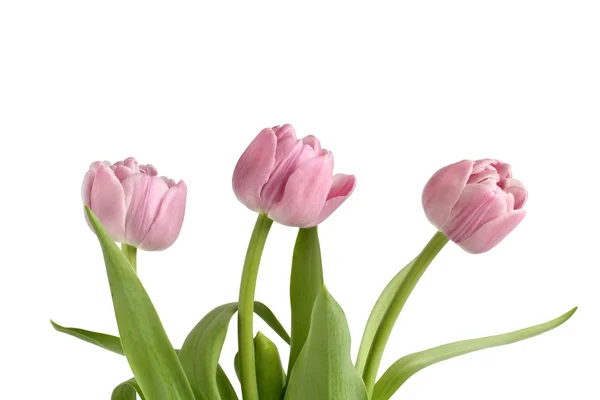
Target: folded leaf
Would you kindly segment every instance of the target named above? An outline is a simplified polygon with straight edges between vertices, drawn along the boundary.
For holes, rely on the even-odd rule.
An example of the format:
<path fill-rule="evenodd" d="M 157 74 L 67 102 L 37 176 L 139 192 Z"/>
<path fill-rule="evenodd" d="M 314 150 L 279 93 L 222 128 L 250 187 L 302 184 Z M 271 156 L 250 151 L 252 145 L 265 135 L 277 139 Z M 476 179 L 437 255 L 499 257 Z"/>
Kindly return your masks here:
<path fill-rule="evenodd" d="M 218 365 L 217 370 L 216 378 L 219 391 L 222 400 L 238 400 L 238 397 L 229 379 L 224 371 L 220 365 Z"/>
<path fill-rule="evenodd" d="M 356 362 L 356 367 L 361 375 L 363 374 L 366 363 L 371 347 L 373 340 L 381 322 L 397 291 L 413 263 L 411 262 L 396 274 L 396 276 L 390 281 L 381 294 L 372 310 L 367 322 L 362 338 Z"/>
<path fill-rule="evenodd" d="M 285 396 L 285 400 L 368 400 L 365 386 L 360 375 L 352 363 L 350 352 L 350 335 L 345 316 L 343 311 L 339 305 L 327 291 L 323 285 L 322 289 L 315 302 L 313 309 L 309 333 L 305 344 L 293 368 Z"/>
<path fill-rule="evenodd" d="M 111 396 L 111 400 L 136 400 L 136 392 L 140 399 L 145 400 L 145 398 L 135 378 L 133 378 L 120 384 L 114 389 Z"/>
<path fill-rule="evenodd" d="M 323 286 L 323 277 L 321 255 L 317 227 L 307 229 L 299 229 L 293 255 L 290 284 L 291 318 L 291 330 L 292 336 L 288 368 L 288 378 L 309 334 L 313 305 Z"/>
<path fill-rule="evenodd" d="M 285 383 L 285 375 L 278 350 L 275 344 L 260 332 L 257 335 L 254 339 L 255 355 L 255 362 L 257 374 L 257 383 L 260 400 L 281 400 L 284 393 Z M 234 368 L 238 379 L 241 383 L 241 369 L 239 351 L 234 358 Z"/>
<path fill-rule="evenodd" d="M 76 328 L 68 328 L 60 326 L 51 320 L 52 326 L 58 331 L 72 336 L 121 355 L 124 355 L 120 339 L 119 337 Z"/>
<path fill-rule="evenodd" d="M 419 371 L 426 367 L 448 359 L 483 349 L 509 344 L 530 338 L 541 334 L 559 326 L 568 320 L 575 312 L 577 308 L 575 308 L 565 314 L 551 321 L 528 328 L 504 334 L 476 339 L 455 342 L 408 355 L 395 362 L 382 376 L 375 386 L 373 400 L 388 400 L 406 380 Z"/>
<path fill-rule="evenodd" d="M 275 344 L 259 331 L 254 339 L 255 355 L 255 360 L 257 375 L 257 381 L 259 396 L 260 400 L 280 400 L 283 398 L 285 382 L 285 376 L 279 352 Z"/>
<path fill-rule="evenodd" d="M 158 315 L 148 295 L 132 267 L 123 253 L 106 232 L 90 209 L 86 207 L 88 218 L 98 237 L 104 256 L 113 302 L 115 314 L 123 348 L 125 354 L 139 386 L 148 400 L 166 399 L 175 400 L 195 400 L 194 395 L 185 375 L 184 371 L 161 323 Z"/>
<path fill-rule="evenodd" d="M 238 307 L 237 302 L 223 305 L 212 310 L 197 324 L 184 341 L 180 355 L 181 362 L 194 392 L 198 398 L 219 399 L 219 386 L 216 376 L 220 355 L 231 319 L 237 311 Z M 289 336 L 281 324 L 268 307 L 256 301 L 254 311 L 284 340 L 289 343 Z"/>
<path fill-rule="evenodd" d="M 77 328 L 65 328 L 51 321 L 52 325 L 58 331 L 70 335 L 87 342 L 124 356 L 124 354 L 119 337 Z M 290 344 L 290 338 L 284 327 L 269 308 L 264 304 L 259 302 L 255 302 L 254 310 L 286 343 Z M 237 396 L 228 378 L 225 374 L 220 365 L 217 365 L 217 370 L 215 380 L 217 388 L 223 400 L 237 400 Z M 127 388 L 119 389 L 118 395 L 124 395 L 129 392 Z M 133 379 L 123 384 L 128 387 L 132 386 L 126 383 L 128 382 L 137 382 Z M 236 311 L 237 311 L 237 303 L 231 303 Z M 174 350 L 179 354 L 181 350 Z"/>

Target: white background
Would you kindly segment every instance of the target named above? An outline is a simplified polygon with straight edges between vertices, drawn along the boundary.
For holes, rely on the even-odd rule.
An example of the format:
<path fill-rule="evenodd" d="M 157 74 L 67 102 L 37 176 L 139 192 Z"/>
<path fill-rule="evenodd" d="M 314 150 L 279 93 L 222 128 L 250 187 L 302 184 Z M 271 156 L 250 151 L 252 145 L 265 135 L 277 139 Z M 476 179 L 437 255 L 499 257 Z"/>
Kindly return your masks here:
<path fill-rule="evenodd" d="M 383 3 L 306 3 L 153 2 L 7 1 L 0 4 L 0 147 L 2 168 L 0 280 L 2 399 L 108 399 L 114 386 L 131 376 L 125 359 L 54 331 L 48 321 L 111 333 L 117 332 L 100 249 L 83 218 L 79 186 L 90 162 L 101 159 L 115 161 L 132 155 L 170 177 L 185 180 L 189 188 L 187 216 L 178 242 L 164 253 L 140 253 L 139 271 L 174 345 L 180 346 L 188 331 L 214 306 L 236 300 L 242 261 L 256 215 L 237 202 L 231 190 L 231 172 L 241 152 L 263 127 L 292 122 L 300 136 L 315 134 L 336 156 L 336 171 L 357 174 L 359 183 L 353 196 L 320 227 L 326 279 L 330 291 L 346 310 L 356 353 L 366 318 L 381 289 L 400 267 L 413 258 L 434 232 L 420 209 L 421 188 L 435 170 L 459 159 L 493 157 L 508 161 L 529 190 L 528 215 L 518 229 L 491 252 L 473 257 L 450 243 L 438 257 L 413 294 L 392 335 L 381 372 L 401 355 L 456 340 L 505 332 L 549 320 L 578 305 L 576 316 L 560 328 L 528 341 L 461 357 L 426 369 L 409 380 L 395 396 L 404 399 L 599 399 L 600 276 L 597 250 L 599 216 L 597 139 L 600 128 L 600 12 L 597 1 L 410 1 Z M 257 295 L 289 326 L 287 291 L 295 229 L 274 225 L 264 256 Z M 231 374 L 236 327 L 233 321 L 221 361 Z"/>

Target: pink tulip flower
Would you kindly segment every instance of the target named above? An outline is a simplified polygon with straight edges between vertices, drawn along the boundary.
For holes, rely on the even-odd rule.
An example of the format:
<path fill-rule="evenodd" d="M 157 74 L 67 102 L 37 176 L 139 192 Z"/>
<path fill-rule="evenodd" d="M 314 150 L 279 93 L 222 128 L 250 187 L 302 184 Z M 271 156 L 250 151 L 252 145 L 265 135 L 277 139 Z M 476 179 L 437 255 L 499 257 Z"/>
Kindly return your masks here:
<path fill-rule="evenodd" d="M 271 219 L 284 225 L 305 228 L 316 226 L 330 216 L 352 193 L 356 184 L 356 176 L 341 174 L 333 175 L 334 162 L 332 153 L 322 148 L 318 139 L 313 136 L 308 136 L 300 140 L 296 138 L 295 130 L 290 124 L 263 129 L 242 155 L 237 164 L 233 176 L 233 189 L 238 199 L 251 210 L 267 214 Z"/>
<path fill-rule="evenodd" d="M 176 184 L 173 180 L 165 177 L 158 177 L 157 170 L 151 165 L 141 165 L 132 157 L 114 164 L 98 161 L 91 164 L 82 184 L 82 197 L 84 205 L 88 205 L 114 240 L 145 250 L 163 250 L 172 245 L 179 235 L 183 222 L 186 202 L 187 188 L 183 180 Z"/>
<path fill-rule="evenodd" d="M 496 160 L 484 159 L 476 161 L 465 160 L 445 167 L 436 172 L 425 186 L 422 197 L 422 204 L 429 221 L 448 237 L 466 251 L 472 253 L 482 253 L 488 251 L 504 239 L 521 221 L 525 215 L 524 207 L 528 193 L 521 182 L 513 178 L 510 165 Z"/>

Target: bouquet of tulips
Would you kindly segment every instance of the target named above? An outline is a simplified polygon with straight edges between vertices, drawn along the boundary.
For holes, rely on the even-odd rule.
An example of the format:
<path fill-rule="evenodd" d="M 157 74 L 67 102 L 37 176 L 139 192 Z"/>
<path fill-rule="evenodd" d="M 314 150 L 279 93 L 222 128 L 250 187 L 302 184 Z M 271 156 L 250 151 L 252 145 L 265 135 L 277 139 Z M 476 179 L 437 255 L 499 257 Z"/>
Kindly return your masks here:
<path fill-rule="evenodd" d="M 138 249 L 152 251 L 168 249 L 178 237 L 184 219 L 187 189 L 185 183 L 162 177 L 152 165 L 139 165 L 133 157 L 113 164 L 106 162 L 93 162 L 84 178 L 82 193 L 86 220 L 97 236 L 103 253 L 119 334 L 115 336 L 53 324 L 54 329 L 126 357 L 134 377 L 118 385 L 112 393 L 112 400 L 135 400 L 136 395 L 146 400 L 388 400 L 413 375 L 427 366 L 474 351 L 524 340 L 556 328 L 573 316 L 574 309 L 551 321 L 513 332 L 447 344 L 401 357 L 379 376 L 380 364 L 394 325 L 414 288 L 435 257 L 450 240 L 469 253 L 485 253 L 504 239 L 524 219 L 527 191 L 521 182 L 513 177 L 510 165 L 497 160 L 461 161 L 438 170 L 424 186 L 422 204 L 427 218 L 437 229 L 431 240 L 384 288 L 367 321 L 357 357 L 353 359 L 350 349 L 350 334 L 344 312 L 324 283 L 317 226 L 328 218 L 352 193 L 357 183 L 353 175 L 333 174 L 333 155 L 312 135 L 299 140 L 291 125 L 263 129 L 242 155 L 233 173 L 233 190 L 240 202 L 258 214 L 245 259 L 238 301 L 218 306 L 201 319 L 178 350 L 172 345 L 152 303 L 137 274 L 136 253 Z M 254 300 L 261 256 L 273 221 L 287 226 L 299 228 L 291 263 L 290 299 L 291 303 L 291 328 L 289 332 L 266 305 Z M 242 393 L 237 393 L 220 364 L 220 356 L 230 321 L 238 313 L 238 352 L 233 362 Z M 286 368 L 275 344 L 261 332 L 254 334 L 253 320 L 255 314 L 290 346 Z"/>

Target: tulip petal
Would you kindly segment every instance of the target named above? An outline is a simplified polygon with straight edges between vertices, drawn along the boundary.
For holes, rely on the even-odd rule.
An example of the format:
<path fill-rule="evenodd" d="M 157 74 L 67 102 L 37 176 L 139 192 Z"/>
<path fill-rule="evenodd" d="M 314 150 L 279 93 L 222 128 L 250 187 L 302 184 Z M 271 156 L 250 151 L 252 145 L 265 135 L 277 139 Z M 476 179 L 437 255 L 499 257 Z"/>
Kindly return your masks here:
<path fill-rule="evenodd" d="M 97 167 L 89 197 L 89 203 L 87 203 L 96 216 L 101 222 L 106 230 L 115 241 L 122 242 L 124 238 L 125 232 L 126 205 L 124 192 L 121 184 L 110 168 L 101 163 Z"/>
<path fill-rule="evenodd" d="M 523 208 L 527 200 L 528 194 L 527 190 L 522 183 L 518 180 L 513 178 L 509 178 L 499 182 L 498 186 L 504 190 L 504 191 L 513 195 L 515 199 L 514 206 L 515 209 L 519 209 Z"/>
<path fill-rule="evenodd" d="M 452 240 L 456 242 L 460 242 L 469 237 L 483 225 L 507 212 L 507 194 L 496 187 L 491 188 L 487 185 L 477 184 L 466 185 L 460 198 L 453 209 L 446 224 L 440 229 Z"/>
<path fill-rule="evenodd" d="M 183 221 L 185 212 L 187 191 L 187 187 L 183 181 L 181 181 L 169 189 L 163 199 L 157 216 L 139 247 L 141 249 L 149 251 L 163 250 L 171 246 L 175 241 L 179 235 Z"/>
<path fill-rule="evenodd" d="M 319 139 L 314 136 L 310 135 L 305 137 L 302 140 L 303 143 L 308 145 L 312 147 L 318 155 L 318 153 L 320 153 L 322 148 Z"/>
<path fill-rule="evenodd" d="M 425 186 L 422 196 L 422 204 L 428 219 L 431 223 L 439 229 L 446 223 L 454 206 L 458 201 L 470 175 L 473 167 L 473 162 L 469 160 L 464 160 L 445 167 L 437 171 L 430 179 Z"/>
<path fill-rule="evenodd" d="M 138 248 L 148 233 L 157 216 L 164 197 L 169 189 L 165 181 L 158 177 L 141 173 L 129 177 L 122 182 L 123 190 L 125 194 L 125 204 L 128 206 L 125 224 L 125 242 Z"/>
<path fill-rule="evenodd" d="M 262 189 L 269 179 L 269 177 L 274 168 L 277 143 L 277 138 L 272 129 L 268 128 L 260 132 L 242 155 L 239 160 L 235 168 L 233 176 L 233 189 L 238 199 L 249 208 L 255 211 L 260 211 L 261 193 Z"/>
<path fill-rule="evenodd" d="M 321 223 L 326 219 L 350 196 L 354 190 L 356 185 L 356 179 L 355 175 L 337 174 L 333 177 L 333 183 L 327 199 L 316 220 L 304 228 L 312 227 Z"/>
<path fill-rule="evenodd" d="M 470 253 L 477 254 L 486 252 L 501 242 L 509 233 L 513 231 L 516 227 L 525 217 L 526 211 L 521 209 L 503 215 L 485 224 L 471 236 L 462 242 L 457 244 L 466 251 Z"/>
<path fill-rule="evenodd" d="M 325 151 L 320 155 L 308 160 L 301 165 L 292 173 L 287 182 L 282 199 L 272 207 L 268 214 L 270 218 L 284 225 L 299 227 L 307 226 L 317 219 L 324 205 L 332 185 L 333 161 L 333 157 L 330 152 Z"/>
<path fill-rule="evenodd" d="M 260 208 L 264 211 L 269 212 L 273 205 L 277 203 L 282 199 L 286 185 L 291 175 L 307 160 L 313 158 L 317 155 L 311 146 L 305 145 L 300 141 L 296 141 L 293 152 L 291 153 L 276 166 L 271 174 L 267 183 L 265 184 L 261 193 L 261 203 Z M 278 153 L 281 146 L 281 144 L 278 144 Z M 276 161 L 277 164 L 277 156 Z"/>
<path fill-rule="evenodd" d="M 114 165 L 113 170 L 115 175 L 121 182 L 128 177 L 136 173 L 137 172 L 133 169 L 122 164 L 120 165 Z"/>
<path fill-rule="evenodd" d="M 90 206 L 91 204 L 90 197 L 95 175 L 93 171 L 88 171 L 84 177 L 84 180 L 82 185 L 81 194 L 84 205 Z"/>

